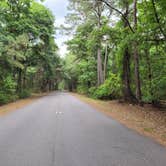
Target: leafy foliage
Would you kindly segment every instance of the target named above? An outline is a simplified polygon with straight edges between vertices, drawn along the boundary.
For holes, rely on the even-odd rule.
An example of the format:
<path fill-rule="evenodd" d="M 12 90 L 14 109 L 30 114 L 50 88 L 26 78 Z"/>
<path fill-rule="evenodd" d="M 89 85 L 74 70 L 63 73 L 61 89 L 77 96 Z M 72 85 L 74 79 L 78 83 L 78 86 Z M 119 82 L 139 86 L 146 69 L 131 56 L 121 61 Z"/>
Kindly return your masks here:
<path fill-rule="evenodd" d="M 14 100 L 17 96 L 20 98 L 24 98 L 30 96 L 30 91 L 43 91 L 52 90 L 56 88 L 57 80 L 58 80 L 57 75 L 61 75 L 60 70 L 56 70 L 59 68 L 60 58 L 57 53 L 58 48 L 54 40 L 55 29 L 54 26 L 54 17 L 50 10 L 45 7 L 40 3 L 33 0 L 22 0 L 18 1 L 8 0 L 6 1 L 2 0 L 0 3 L 0 104 L 9 102 Z"/>
<path fill-rule="evenodd" d="M 74 27 L 71 32 L 75 31 L 72 39 L 67 42 L 68 48 L 74 59 L 69 59 L 66 55 L 66 66 L 68 69 L 68 61 L 70 61 L 70 71 L 71 69 L 73 74 L 70 80 L 70 84 L 75 84 L 71 90 L 76 90 L 81 93 L 87 94 L 95 98 L 109 98 L 113 99 L 118 98 L 124 98 L 124 100 L 131 102 L 138 100 L 138 90 L 140 89 L 140 96 L 143 102 L 152 102 L 150 103 L 158 102 L 166 99 L 166 77 L 165 79 L 166 72 L 165 63 L 166 51 L 165 53 L 166 45 L 165 43 L 166 39 L 165 0 L 153 1 L 135 1 L 136 5 L 133 1 L 109 1 L 105 0 L 89 1 L 70 0 L 69 7 L 70 11 L 67 18 L 71 27 Z M 98 52 L 99 48 L 101 52 L 101 61 L 103 70 L 101 71 L 105 76 L 105 80 L 102 85 L 98 86 L 98 76 L 97 72 L 98 64 Z M 137 10 L 134 9 L 135 4 Z M 66 83 L 68 83 L 68 79 L 66 79 Z M 71 73 L 66 72 L 71 76 Z M 140 87 L 138 85 L 140 82 Z"/>
<path fill-rule="evenodd" d="M 100 85 L 97 89 L 93 87 L 89 89 L 90 96 L 94 97 L 92 98 L 105 99 L 116 99 L 120 97 L 121 95 L 121 85 L 120 78 L 114 74 L 112 73 L 108 76 L 110 77 L 106 80 L 105 80 L 104 84 Z"/>
<path fill-rule="evenodd" d="M 0 105 L 3 104 L 5 104 L 11 101 L 15 101 L 13 100 L 17 99 L 18 96 L 15 94 L 16 83 L 14 81 L 11 76 L 7 76 L 7 77 L 2 79 L 4 80 L 0 82 Z"/>

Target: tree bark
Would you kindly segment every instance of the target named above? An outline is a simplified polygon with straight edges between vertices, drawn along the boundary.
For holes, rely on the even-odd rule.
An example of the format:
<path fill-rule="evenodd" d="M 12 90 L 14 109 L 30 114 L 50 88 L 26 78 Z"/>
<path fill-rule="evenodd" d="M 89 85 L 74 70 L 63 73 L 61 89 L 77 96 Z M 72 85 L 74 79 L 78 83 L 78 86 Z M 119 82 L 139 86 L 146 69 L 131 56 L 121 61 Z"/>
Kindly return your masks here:
<path fill-rule="evenodd" d="M 103 71 L 104 77 L 103 75 L 104 78 L 104 82 L 106 79 L 106 73 L 107 67 L 108 53 L 108 47 L 106 43 L 105 57 L 104 60 L 104 73 Z"/>
<path fill-rule="evenodd" d="M 147 76 L 148 74 L 149 88 L 149 89 L 151 97 L 153 97 L 152 83 L 152 71 L 150 59 L 149 55 L 149 51 L 147 47 L 145 50 L 146 62 L 148 71 Z"/>
<path fill-rule="evenodd" d="M 123 97 L 126 102 L 136 102 L 136 99 L 132 92 L 130 84 L 130 54 L 128 48 L 128 46 L 127 46 L 124 51 L 123 58 L 123 70 L 122 75 L 123 91 Z M 129 5 L 127 2 L 125 7 L 126 9 L 126 10 L 124 15 L 126 19 L 123 19 L 124 23 L 124 28 L 127 28 L 128 26 L 128 22 L 125 20 L 128 18 L 129 12 Z"/>
<path fill-rule="evenodd" d="M 139 61 L 138 46 L 138 42 L 135 40 L 133 44 L 134 50 L 134 58 L 135 68 L 134 66 L 135 70 L 135 75 L 136 91 L 136 97 L 139 103 L 141 103 L 141 87 L 140 80 L 139 65 Z M 137 0 L 134 0 L 134 27 L 136 33 L 137 30 Z"/>
<path fill-rule="evenodd" d="M 98 48 L 97 55 L 97 66 L 98 80 L 98 86 L 99 86 L 104 82 L 103 75 L 102 63 L 101 54 L 101 48 Z"/>
<path fill-rule="evenodd" d="M 128 50 L 128 48 L 126 48 L 124 52 L 123 59 L 123 72 L 122 76 L 123 84 L 123 92 L 124 100 L 127 102 L 134 102 L 135 104 L 136 100 L 135 97 L 132 92 L 131 90 L 130 83 L 130 54 Z"/>
<path fill-rule="evenodd" d="M 26 72 L 27 68 L 26 65 L 23 71 L 23 84 L 22 82 L 23 86 L 22 84 L 23 89 L 29 88 L 27 87 L 26 86 Z"/>
<path fill-rule="evenodd" d="M 101 39 L 98 41 L 99 45 L 98 43 L 97 56 L 97 85 L 99 86 L 104 83 L 103 69 L 102 64 L 103 66 L 102 60 L 101 45 Z M 96 0 L 95 4 L 96 8 L 95 6 L 94 11 L 95 11 L 98 23 L 97 22 L 98 30 L 102 29 L 101 28 L 102 24 L 101 22 L 102 21 L 101 19 L 103 18 L 101 18 L 103 10 L 103 6 L 101 2 L 97 0 Z"/>
<path fill-rule="evenodd" d="M 17 87 L 17 92 L 20 92 L 18 93 L 22 92 L 22 69 L 18 69 L 18 74 Z"/>

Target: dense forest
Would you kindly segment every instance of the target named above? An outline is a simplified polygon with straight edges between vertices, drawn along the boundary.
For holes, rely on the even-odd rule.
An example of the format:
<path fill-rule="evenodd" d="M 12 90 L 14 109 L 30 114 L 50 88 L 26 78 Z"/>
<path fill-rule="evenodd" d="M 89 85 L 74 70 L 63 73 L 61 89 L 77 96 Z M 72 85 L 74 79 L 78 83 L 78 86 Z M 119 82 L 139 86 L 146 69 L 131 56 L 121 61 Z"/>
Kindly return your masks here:
<path fill-rule="evenodd" d="M 50 91 L 60 89 L 65 89 L 88 95 L 90 97 L 102 99 L 120 99 L 124 101 L 140 104 L 145 102 L 156 104 L 166 99 L 166 5 L 165 0 L 73 0 L 69 0 L 68 13 L 66 17 L 66 24 L 60 27 L 61 32 L 73 37 L 65 43 L 68 45 L 68 52 L 66 56 L 62 57 L 58 55 L 58 47 L 55 42 L 56 30 L 55 26 L 56 22 L 52 12 L 40 3 L 34 0 L 1 0 L 0 3 L 0 105 L 17 99 L 27 97 L 33 92 Z"/>
<path fill-rule="evenodd" d="M 166 5 L 165 0 L 91 0 L 82 1 L 78 0 L 70 0 L 69 8 L 69 13 L 66 17 L 66 21 L 70 26 L 63 27 L 65 33 L 73 33 L 73 38 L 67 42 L 69 52 L 65 59 L 65 69 L 70 77 L 66 80 L 70 90 L 76 89 L 80 93 L 87 94 L 92 97 L 103 99 L 123 99 L 124 101 L 142 104 L 144 102 L 153 103 L 155 104 L 166 99 L 166 9 Z"/>
<path fill-rule="evenodd" d="M 53 14 L 45 7 L 40 3 L 33 0 L 1 0 L 0 3 L 0 104 L 6 103 L 10 101 L 13 101 L 19 98 L 22 98 L 30 96 L 30 93 L 55 89 L 56 84 L 57 80 L 57 76 L 60 72 L 58 69 L 60 65 L 60 58 L 57 54 L 58 49 L 54 39 L 55 32 L 54 21 L 55 20 Z"/>

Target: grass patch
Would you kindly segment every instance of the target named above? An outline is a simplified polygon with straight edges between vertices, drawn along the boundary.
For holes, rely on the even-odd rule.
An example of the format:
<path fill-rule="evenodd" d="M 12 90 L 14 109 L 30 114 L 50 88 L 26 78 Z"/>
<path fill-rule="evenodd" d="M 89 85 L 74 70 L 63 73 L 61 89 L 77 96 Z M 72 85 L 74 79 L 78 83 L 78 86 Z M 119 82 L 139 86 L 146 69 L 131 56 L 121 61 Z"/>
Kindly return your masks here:
<path fill-rule="evenodd" d="M 144 131 L 151 133 L 153 132 L 153 128 L 144 128 Z"/>

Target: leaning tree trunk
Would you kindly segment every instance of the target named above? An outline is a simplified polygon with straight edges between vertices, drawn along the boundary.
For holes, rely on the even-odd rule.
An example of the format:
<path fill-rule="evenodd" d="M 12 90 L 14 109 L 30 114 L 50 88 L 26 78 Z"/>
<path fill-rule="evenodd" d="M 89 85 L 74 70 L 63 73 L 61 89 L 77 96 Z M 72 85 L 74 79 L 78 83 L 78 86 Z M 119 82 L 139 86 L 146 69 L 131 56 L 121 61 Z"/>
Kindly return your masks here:
<path fill-rule="evenodd" d="M 140 80 L 139 65 L 139 61 L 138 46 L 138 42 L 135 40 L 133 44 L 134 50 L 134 55 L 135 71 L 135 76 L 136 92 L 136 97 L 139 103 L 141 103 L 141 87 Z M 134 27 L 136 33 L 137 31 L 137 0 L 134 0 Z"/>

